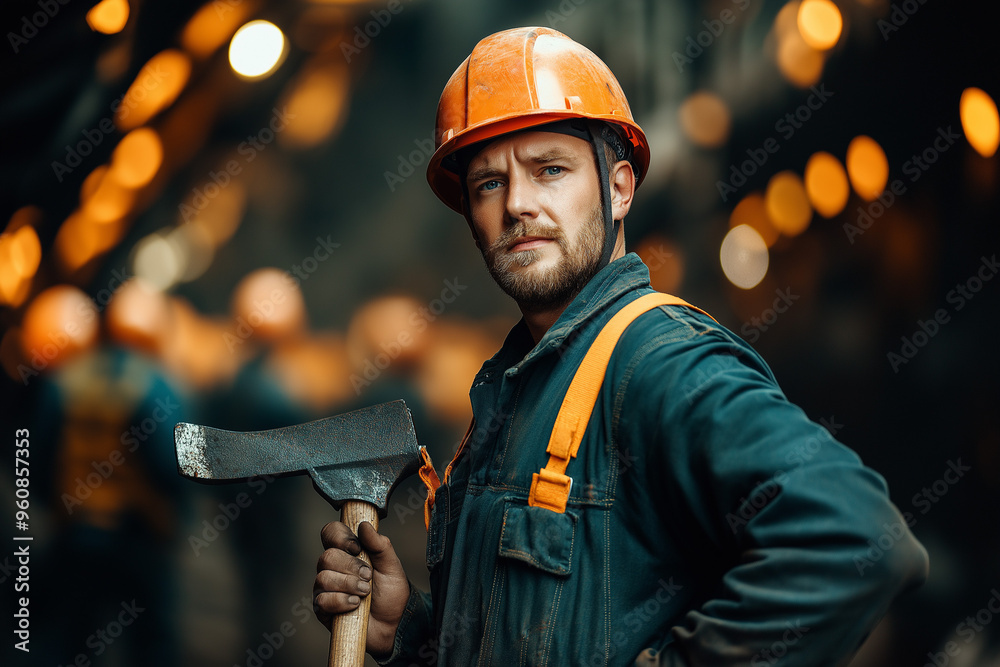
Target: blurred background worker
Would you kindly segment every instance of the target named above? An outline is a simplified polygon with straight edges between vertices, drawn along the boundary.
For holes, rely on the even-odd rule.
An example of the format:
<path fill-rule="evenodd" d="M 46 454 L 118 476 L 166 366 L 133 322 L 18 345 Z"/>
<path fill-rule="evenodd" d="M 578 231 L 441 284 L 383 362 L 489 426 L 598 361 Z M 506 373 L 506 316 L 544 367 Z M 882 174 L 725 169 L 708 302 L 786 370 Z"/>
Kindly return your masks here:
<path fill-rule="evenodd" d="M 33 480 L 37 504 L 49 507 L 54 534 L 41 553 L 44 571 L 59 572 L 60 586 L 39 586 L 39 608 L 49 612 L 35 615 L 40 627 L 36 636 L 48 638 L 34 646 L 37 653 L 52 664 L 73 664 L 78 655 L 92 656 L 92 664 L 138 663 L 168 666 L 177 664 L 177 566 L 172 556 L 188 505 L 175 472 L 172 437 L 173 422 L 186 418 L 184 401 L 157 365 L 161 332 L 168 316 L 164 298 L 135 280 L 123 285 L 107 308 L 106 336 L 101 335 L 100 319 L 94 303 L 82 291 L 65 285 L 51 288 L 35 299 L 24 320 L 23 341 L 30 356 L 40 355 L 47 361 L 32 434 L 34 462 L 43 463 Z M 151 655 L 147 647 L 154 645 L 162 649 Z M 106 627 L 98 619 L 112 619 Z"/>
<path fill-rule="evenodd" d="M 994 28 L 980 4 L 866 0 L 600 0 L 505 4 L 443 1 L 186 0 L 164 3 L 112 0 L 60 3 L 14 0 L 0 7 L 5 44 L 0 73 L 0 433 L 45 431 L 52 367 L 23 343 L 29 313 L 50 288 L 68 285 L 88 296 L 103 321 L 123 284 L 138 277 L 169 306 L 160 353 L 152 355 L 137 341 L 114 339 L 167 380 L 191 421 L 217 426 L 231 416 L 236 378 L 261 347 L 273 372 L 249 374 L 308 414 L 331 414 L 401 396 L 416 410 L 418 436 L 439 462 L 449 460 L 469 424 L 469 383 L 520 315 L 483 269 L 459 215 L 446 213 L 422 179 L 436 140 L 427 125 L 444 81 L 482 36 L 516 25 L 545 25 L 588 45 L 616 74 L 651 145 L 650 168 L 629 217 L 628 245 L 649 267 L 653 286 L 701 306 L 766 357 L 787 396 L 881 473 L 934 564 L 927 584 L 904 604 L 894 606 L 855 659 L 857 665 L 996 662 L 1000 633 L 986 606 L 1000 578 L 1000 527 L 983 519 L 1000 500 L 1000 420 L 995 409 L 1000 361 L 992 352 L 1000 295 L 991 265 L 1000 244 L 1000 168 Z M 272 649 L 246 626 L 239 528 L 232 527 L 195 552 L 227 491 L 186 482 L 177 489 L 175 548 L 162 550 L 178 577 L 172 625 L 179 664 L 210 667 L 255 662 Z M 268 266 L 297 281 L 308 325 L 295 345 L 226 344 L 239 326 L 231 304 L 243 278 Z M 269 660 L 308 661 L 323 653 L 330 636 L 312 617 L 309 587 L 295 583 L 261 612 L 295 630 Z M 418 479 L 399 487 L 383 526 L 421 589 L 426 540 Z M 30 531 L 40 552 L 53 543 L 63 508 L 57 494 L 33 492 Z M 287 547 L 292 572 L 315 568 L 316 535 L 305 529 Z M 333 513 L 319 496 L 303 487 L 295 523 L 321 526 Z M 58 456 L 32 457 L 32 480 L 60 480 Z M 62 584 L 48 567 L 32 572 L 32 595 Z M 0 587 L 13 585 L 10 545 L 0 551 Z M 291 479 L 275 479 L 245 512 L 265 511 L 268 496 Z M 11 466 L 0 464 L 0 498 L 14 497 Z M 117 618 L 82 606 L 94 633 Z M 4 644 L 0 662 L 17 665 L 25 656 Z M 53 453 L 62 443 L 55 434 L 31 444 Z M 970 470 L 950 484 L 950 463 Z M 42 341 L 62 340 L 56 328 L 42 332 Z M 107 461 L 95 450 L 85 468 Z M 139 308 L 138 320 L 163 321 Z"/>

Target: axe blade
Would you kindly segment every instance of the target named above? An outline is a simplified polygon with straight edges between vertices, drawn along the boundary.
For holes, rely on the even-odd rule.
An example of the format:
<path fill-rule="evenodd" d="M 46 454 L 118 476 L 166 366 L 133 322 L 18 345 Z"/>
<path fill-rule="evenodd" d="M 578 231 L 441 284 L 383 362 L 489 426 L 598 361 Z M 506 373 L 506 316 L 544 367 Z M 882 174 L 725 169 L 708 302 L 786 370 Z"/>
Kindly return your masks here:
<path fill-rule="evenodd" d="M 396 484 L 420 468 L 421 458 L 412 419 L 404 401 L 398 400 L 294 426 L 254 432 L 236 432 L 179 422 L 175 427 L 175 444 L 179 474 L 199 481 L 244 479 L 258 476 L 309 473 L 319 491 L 338 509 L 347 500 L 360 500 L 376 505 L 381 516 L 385 515 L 389 495 Z"/>

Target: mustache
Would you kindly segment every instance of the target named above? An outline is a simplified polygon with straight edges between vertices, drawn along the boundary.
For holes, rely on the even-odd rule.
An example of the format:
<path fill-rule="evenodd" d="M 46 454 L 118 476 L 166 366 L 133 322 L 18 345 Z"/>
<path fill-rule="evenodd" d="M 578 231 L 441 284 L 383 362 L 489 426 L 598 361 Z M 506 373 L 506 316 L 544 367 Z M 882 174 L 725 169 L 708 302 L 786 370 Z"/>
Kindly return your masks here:
<path fill-rule="evenodd" d="M 497 253 L 505 251 L 518 238 L 528 236 L 551 239 L 563 244 L 565 240 L 562 230 L 555 226 L 549 226 L 533 223 L 519 222 L 503 232 L 489 248 L 490 253 Z"/>

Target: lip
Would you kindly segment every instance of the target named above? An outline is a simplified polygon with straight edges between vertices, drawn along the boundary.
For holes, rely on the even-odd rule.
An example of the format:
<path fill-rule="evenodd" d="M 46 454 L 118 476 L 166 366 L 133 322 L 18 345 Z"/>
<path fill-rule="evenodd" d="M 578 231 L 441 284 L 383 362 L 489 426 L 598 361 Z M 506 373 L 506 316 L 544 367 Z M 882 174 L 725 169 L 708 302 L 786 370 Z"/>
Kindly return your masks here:
<path fill-rule="evenodd" d="M 550 237 L 531 236 L 518 237 L 509 247 L 508 252 L 515 252 L 533 249 L 553 241 Z"/>

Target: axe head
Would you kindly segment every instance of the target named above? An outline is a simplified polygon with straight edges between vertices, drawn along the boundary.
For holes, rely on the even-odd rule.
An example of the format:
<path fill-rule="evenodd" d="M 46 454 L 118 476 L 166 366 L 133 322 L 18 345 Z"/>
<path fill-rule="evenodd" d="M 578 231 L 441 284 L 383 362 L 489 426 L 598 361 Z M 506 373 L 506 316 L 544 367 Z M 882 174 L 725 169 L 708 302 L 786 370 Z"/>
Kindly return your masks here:
<path fill-rule="evenodd" d="M 394 487 L 420 467 L 421 458 L 411 417 L 404 401 L 398 400 L 299 425 L 257 432 L 234 432 L 187 423 L 178 423 L 173 431 L 180 475 L 200 481 L 238 480 L 261 476 L 308 473 L 321 494 L 338 509 L 347 500 L 365 501 L 376 507 L 380 517 L 385 518 L 389 495 Z"/>

